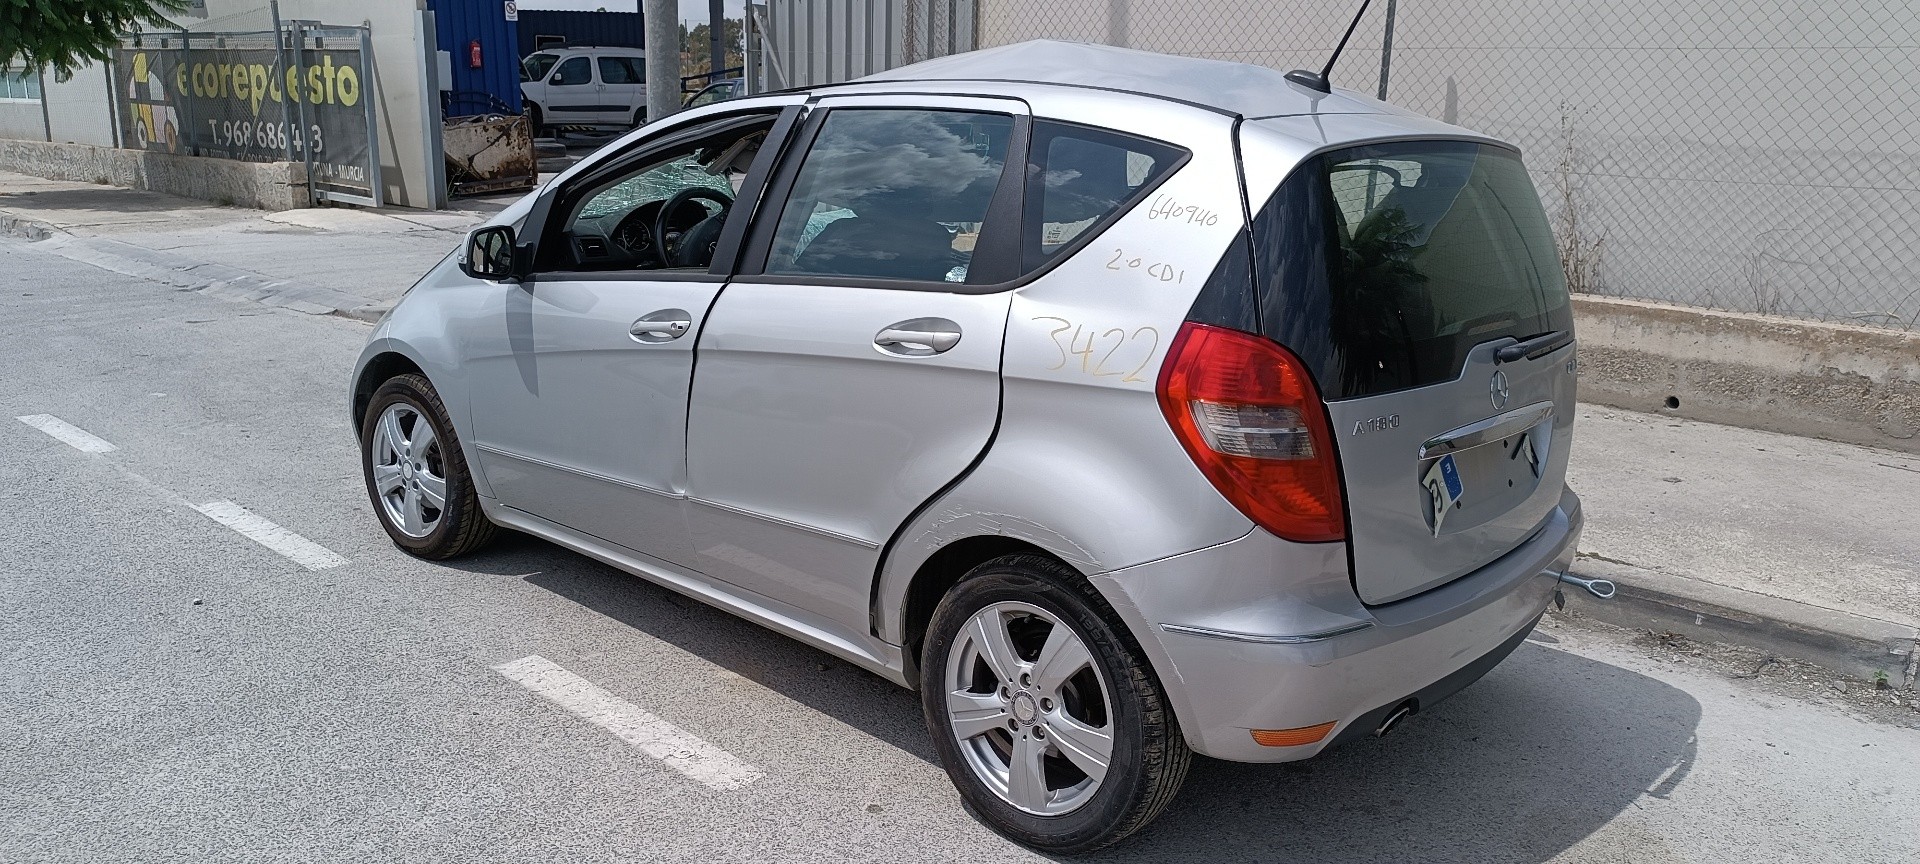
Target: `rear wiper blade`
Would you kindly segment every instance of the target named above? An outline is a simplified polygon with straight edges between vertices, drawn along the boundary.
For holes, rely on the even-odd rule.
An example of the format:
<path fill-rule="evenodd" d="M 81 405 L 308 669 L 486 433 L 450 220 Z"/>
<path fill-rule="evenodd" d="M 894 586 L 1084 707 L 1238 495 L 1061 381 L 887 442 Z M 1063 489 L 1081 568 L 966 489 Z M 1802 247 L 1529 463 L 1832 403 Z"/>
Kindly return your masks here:
<path fill-rule="evenodd" d="M 1571 330 L 1563 330 L 1550 332 L 1498 349 L 1495 356 L 1498 363 L 1514 362 L 1523 359 L 1533 359 L 1553 352 L 1573 341 L 1575 336 Z"/>

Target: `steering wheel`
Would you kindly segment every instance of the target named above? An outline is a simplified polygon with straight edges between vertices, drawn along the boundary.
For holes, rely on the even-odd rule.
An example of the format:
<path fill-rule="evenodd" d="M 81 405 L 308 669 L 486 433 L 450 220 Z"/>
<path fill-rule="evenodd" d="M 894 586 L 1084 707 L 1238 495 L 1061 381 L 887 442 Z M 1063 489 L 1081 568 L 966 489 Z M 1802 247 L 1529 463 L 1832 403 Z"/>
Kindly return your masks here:
<path fill-rule="evenodd" d="M 706 200 L 718 204 L 722 213 L 731 205 L 733 198 L 713 188 L 695 186 L 681 190 L 665 201 L 656 213 L 654 219 L 653 248 L 663 267 L 671 268 L 678 265 L 680 232 L 669 233 L 669 225 L 676 213 L 695 200 Z M 694 226 L 688 225 L 682 232 Z"/>

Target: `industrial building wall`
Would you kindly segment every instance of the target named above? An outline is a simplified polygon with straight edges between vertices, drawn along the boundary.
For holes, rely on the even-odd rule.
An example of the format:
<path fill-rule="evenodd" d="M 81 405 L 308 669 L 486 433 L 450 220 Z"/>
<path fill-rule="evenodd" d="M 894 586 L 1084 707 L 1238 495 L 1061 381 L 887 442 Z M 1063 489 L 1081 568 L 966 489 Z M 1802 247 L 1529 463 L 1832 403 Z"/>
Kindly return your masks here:
<path fill-rule="evenodd" d="M 976 4 L 970 0 L 771 0 L 748 4 L 748 85 L 754 92 L 840 82 L 926 59 L 972 50 L 974 43 Z"/>
<path fill-rule="evenodd" d="M 62 81 L 50 70 L 37 73 L 16 67 L 0 76 L 0 138 L 113 146 L 112 118 L 108 105 L 109 84 L 103 66 L 88 66 L 80 69 L 68 80 Z"/>
<path fill-rule="evenodd" d="M 427 0 L 435 14 L 437 49 L 448 53 L 451 103 L 446 106 L 449 117 L 496 112 L 517 114 L 522 111 L 519 71 L 519 23 L 506 18 L 502 0 Z M 519 13 L 522 20 L 533 12 Z"/>
<path fill-rule="evenodd" d="M 40 91 L 40 77 L 37 72 L 17 67 L 0 68 L 0 137 L 30 140 L 46 140 L 46 127 Z"/>
<path fill-rule="evenodd" d="M 518 52 L 522 57 L 537 50 L 537 41 L 543 37 L 557 38 L 572 46 L 596 46 L 645 48 L 643 15 L 633 12 L 539 10 L 525 10 L 520 12 L 518 31 Z"/>
<path fill-rule="evenodd" d="M 69 80 L 59 81 L 50 72 L 44 79 L 50 139 L 55 142 L 110 146 L 115 146 L 113 119 L 110 112 L 99 110 L 99 106 L 107 99 L 110 87 L 105 66 L 95 65 L 77 70 Z"/>

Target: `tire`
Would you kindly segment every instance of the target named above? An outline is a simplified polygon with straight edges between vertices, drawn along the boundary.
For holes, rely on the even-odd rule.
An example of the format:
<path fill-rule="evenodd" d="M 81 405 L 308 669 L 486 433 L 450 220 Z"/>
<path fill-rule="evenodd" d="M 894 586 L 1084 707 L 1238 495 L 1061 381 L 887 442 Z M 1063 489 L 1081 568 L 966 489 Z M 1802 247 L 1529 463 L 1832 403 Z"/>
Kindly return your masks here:
<path fill-rule="evenodd" d="M 1061 563 L 1038 555 L 1006 556 L 977 566 L 949 591 L 934 610 L 921 656 L 921 694 L 928 728 L 945 769 L 967 805 L 987 825 L 1012 840 L 1051 854 L 1078 854 L 1109 846 L 1143 828 L 1169 804 L 1183 781 L 1192 756 L 1160 684 L 1136 641 L 1089 581 Z M 1037 750 L 1038 784 L 1018 782 L 1008 769 Z M 1082 765 L 1094 765 L 1099 732 L 1107 733 L 1108 758 L 1097 780 Z M 1009 676 L 987 657 L 1009 647 L 1018 657 Z M 1008 641 L 983 649 L 991 622 L 998 622 Z M 1097 710 L 1091 695 L 1096 686 L 1105 698 Z"/>
<path fill-rule="evenodd" d="M 635 110 L 632 120 L 632 127 L 637 128 L 645 124 L 647 109 L 643 106 Z"/>
<path fill-rule="evenodd" d="M 545 137 L 544 112 L 537 103 L 528 103 L 527 110 L 532 136 L 536 138 Z"/>
<path fill-rule="evenodd" d="M 441 399 L 425 377 L 408 373 L 387 380 L 375 391 L 360 431 L 363 476 L 377 517 L 395 545 L 414 557 L 441 561 L 477 551 L 493 539 L 498 529 L 482 512 L 459 441 Z M 393 439 L 388 443 L 383 422 L 391 418 Z M 432 438 L 422 441 L 423 423 Z M 434 492 L 439 494 L 440 506 L 433 506 Z"/>

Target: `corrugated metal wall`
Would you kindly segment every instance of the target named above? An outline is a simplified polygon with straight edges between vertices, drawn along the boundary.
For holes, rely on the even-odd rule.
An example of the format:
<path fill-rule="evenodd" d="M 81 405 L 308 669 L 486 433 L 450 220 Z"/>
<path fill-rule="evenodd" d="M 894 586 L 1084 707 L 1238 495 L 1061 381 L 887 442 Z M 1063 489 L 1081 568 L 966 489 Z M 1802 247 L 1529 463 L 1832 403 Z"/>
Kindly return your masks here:
<path fill-rule="evenodd" d="M 435 14 L 437 48 L 450 54 L 452 92 L 456 95 L 446 107 L 448 116 L 462 116 L 489 112 L 484 99 L 472 98 L 466 94 L 485 93 L 497 98 L 510 114 L 522 111 L 519 81 L 519 26 L 506 19 L 503 0 L 429 0 L 428 6 Z M 470 58 L 470 43 L 480 42 L 482 60 L 480 68 L 473 68 Z M 523 19 L 531 13 L 520 13 Z"/>
<path fill-rule="evenodd" d="M 577 46 L 612 46 L 645 49 L 643 17 L 640 13 L 540 10 L 525 10 L 520 13 L 518 50 L 522 57 L 536 50 L 536 36 L 556 36 L 564 38 L 567 44 Z"/>
<path fill-rule="evenodd" d="M 975 41 L 975 3 L 970 0 L 766 0 L 748 4 L 748 79 L 754 92 L 845 81 L 930 58 L 971 50 Z"/>

